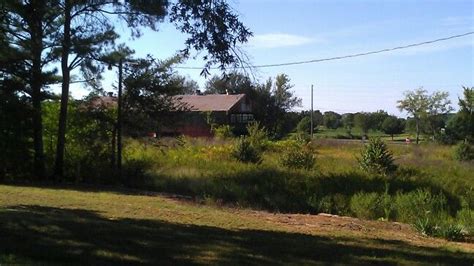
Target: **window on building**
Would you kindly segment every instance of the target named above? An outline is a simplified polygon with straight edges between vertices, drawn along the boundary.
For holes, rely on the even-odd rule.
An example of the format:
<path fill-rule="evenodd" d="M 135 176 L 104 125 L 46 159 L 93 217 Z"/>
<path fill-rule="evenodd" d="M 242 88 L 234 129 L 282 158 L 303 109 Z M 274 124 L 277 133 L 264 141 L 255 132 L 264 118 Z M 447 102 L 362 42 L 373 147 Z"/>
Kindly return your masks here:
<path fill-rule="evenodd" d="M 230 122 L 233 123 L 247 123 L 255 120 L 253 114 L 231 114 L 230 118 Z"/>

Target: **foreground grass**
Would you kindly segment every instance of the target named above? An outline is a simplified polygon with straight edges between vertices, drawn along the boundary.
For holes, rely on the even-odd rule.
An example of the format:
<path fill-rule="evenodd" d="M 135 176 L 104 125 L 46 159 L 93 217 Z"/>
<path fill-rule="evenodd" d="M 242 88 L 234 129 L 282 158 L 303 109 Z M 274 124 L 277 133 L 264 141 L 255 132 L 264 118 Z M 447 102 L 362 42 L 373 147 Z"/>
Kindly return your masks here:
<path fill-rule="evenodd" d="M 273 214 L 253 215 L 251 211 L 212 207 L 186 203 L 157 195 L 145 195 L 136 191 L 114 191 L 104 192 L 85 189 L 43 188 L 0 185 L 0 263 L 42 263 L 120 264 L 139 263 L 160 264 L 312 264 L 331 262 L 358 264 L 376 263 L 385 264 L 403 263 L 472 265 L 474 257 L 472 244 L 460 244 L 418 236 L 409 231 L 400 236 L 382 229 L 363 232 L 342 229 L 335 231 L 301 225 L 295 226 L 263 218 Z"/>

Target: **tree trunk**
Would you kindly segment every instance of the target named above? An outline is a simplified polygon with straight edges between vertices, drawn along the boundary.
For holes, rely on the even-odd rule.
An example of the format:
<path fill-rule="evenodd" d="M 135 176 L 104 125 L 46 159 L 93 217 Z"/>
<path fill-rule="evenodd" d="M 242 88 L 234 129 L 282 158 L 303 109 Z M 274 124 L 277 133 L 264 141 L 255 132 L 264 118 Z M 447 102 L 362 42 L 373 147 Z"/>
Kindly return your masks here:
<path fill-rule="evenodd" d="M 116 137 L 117 133 L 115 124 L 112 131 L 111 148 L 111 168 L 114 169 L 115 169 L 116 163 Z"/>
<path fill-rule="evenodd" d="M 43 76 L 42 69 L 43 34 L 42 23 L 40 14 L 36 14 L 29 22 L 31 30 L 31 54 L 32 58 L 31 77 L 30 83 L 31 87 L 31 94 L 33 109 L 33 115 L 32 119 L 33 125 L 34 159 L 34 172 L 36 176 L 42 179 L 45 177 L 45 164 L 44 153 L 43 134 L 42 111 L 41 105 L 42 99 Z M 35 9 L 36 7 L 31 8 Z"/>
<path fill-rule="evenodd" d="M 391 140 L 394 141 L 394 134 L 391 134 Z"/>
<path fill-rule="evenodd" d="M 70 71 L 68 62 L 71 45 L 71 34 L 70 30 L 71 22 L 71 5 L 69 0 L 65 0 L 65 9 L 64 33 L 62 45 L 61 67 L 62 73 L 62 84 L 61 101 L 59 119 L 57 138 L 56 156 L 54 174 L 55 178 L 62 178 L 63 174 L 64 154 L 66 138 L 67 113 L 69 96 L 70 76 Z"/>

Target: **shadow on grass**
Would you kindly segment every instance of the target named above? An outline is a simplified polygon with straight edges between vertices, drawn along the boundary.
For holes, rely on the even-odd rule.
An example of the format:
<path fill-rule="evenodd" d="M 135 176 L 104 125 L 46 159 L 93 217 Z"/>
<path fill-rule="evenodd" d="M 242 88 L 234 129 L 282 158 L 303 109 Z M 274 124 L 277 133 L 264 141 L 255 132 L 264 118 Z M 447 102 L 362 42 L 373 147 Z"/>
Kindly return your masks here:
<path fill-rule="evenodd" d="M 326 209 L 321 209 L 318 202 L 325 198 L 336 196 L 345 203 L 340 205 L 348 205 L 351 197 L 360 192 L 370 193 L 371 192 L 384 193 L 388 184 L 389 194 L 395 195 L 399 192 L 407 193 L 419 189 L 425 189 L 435 194 L 443 194 L 447 199 L 450 211 L 454 214 L 460 207 L 460 199 L 443 188 L 429 181 L 429 177 L 425 176 L 415 169 L 400 169 L 397 173 L 397 178 L 376 177 L 370 178 L 365 175 L 355 171 L 325 175 L 303 171 L 294 171 L 264 167 L 252 169 L 201 178 L 183 176 L 177 177 L 171 177 L 164 175 L 149 176 L 150 183 L 146 188 L 152 190 L 180 194 L 200 198 L 208 198 L 242 206 L 288 213 L 297 212 L 309 213 L 328 212 L 340 214 L 335 207 L 333 211 Z"/>
<path fill-rule="evenodd" d="M 157 220 L 121 219 L 108 219 L 95 212 L 78 209 L 64 209 L 26 205 L 21 205 L 8 208 L 0 211 L 0 262 L 14 263 L 105 264 L 126 264 L 135 263 L 158 264 L 240 264 L 245 265 L 254 264 L 309 264 L 325 262 L 334 262 L 356 264 L 378 263 L 383 264 L 394 264 L 398 262 L 415 263 L 443 263 L 457 265 L 472 264 L 473 254 L 411 246 L 406 243 L 381 240 L 337 238 L 320 237 L 294 233 L 251 230 L 242 230 L 236 231 L 206 226 L 176 224 Z"/>

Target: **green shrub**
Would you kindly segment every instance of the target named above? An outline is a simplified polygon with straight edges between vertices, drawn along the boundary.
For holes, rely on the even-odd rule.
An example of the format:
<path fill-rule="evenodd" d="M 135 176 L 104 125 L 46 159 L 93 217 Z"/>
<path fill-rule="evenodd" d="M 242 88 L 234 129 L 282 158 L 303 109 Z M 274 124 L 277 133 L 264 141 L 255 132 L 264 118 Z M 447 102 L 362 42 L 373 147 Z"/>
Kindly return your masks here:
<path fill-rule="evenodd" d="M 381 198 L 378 193 L 372 192 L 374 193 L 365 193 L 361 192 L 352 196 L 350 203 L 350 208 L 351 212 L 359 218 L 368 219 L 376 219 L 384 216 L 384 214 L 381 202 Z"/>
<path fill-rule="evenodd" d="M 451 223 L 442 224 L 442 225 L 438 227 L 437 226 L 434 236 L 436 236 L 444 238 L 450 240 L 460 240 L 464 238 L 463 228 L 460 225 Z"/>
<path fill-rule="evenodd" d="M 250 141 L 245 137 L 240 137 L 236 142 L 233 147 L 232 154 L 233 157 L 239 161 L 247 163 L 260 163 L 262 159 L 261 155 L 261 151 L 260 151 L 253 146 L 252 146 Z"/>
<path fill-rule="evenodd" d="M 314 151 L 311 146 L 310 143 L 302 145 L 300 144 L 294 143 L 292 144 L 286 145 L 279 158 L 280 163 L 285 167 L 295 169 L 304 169 L 308 170 L 314 167 L 315 161 Z"/>
<path fill-rule="evenodd" d="M 317 212 L 336 214 L 341 215 L 345 215 L 350 213 L 350 199 L 345 195 L 338 193 L 321 197 L 319 201 L 314 198 L 311 206 L 319 211 Z"/>
<path fill-rule="evenodd" d="M 218 126 L 213 126 L 212 128 L 212 132 L 216 138 L 221 139 L 226 139 L 231 138 L 234 136 L 232 132 L 233 130 L 231 126 L 229 125 L 220 125 Z"/>
<path fill-rule="evenodd" d="M 311 118 L 306 116 L 299 121 L 296 127 L 296 131 L 300 133 L 304 133 L 309 134 L 311 130 Z M 313 127 L 313 133 L 316 133 L 316 129 L 315 131 Z"/>
<path fill-rule="evenodd" d="M 262 151 L 266 149 L 267 142 L 268 138 L 268 134 L 265 128 L 266 127 L 260 126 L 259 122 L 253 122 L 248 124 L 246 128 L 248 133 L 248 139 L 251 145 L 258 150 Z"/>
<path fill-rule="evenodd" d="M 456 160 L 463 161 L 467 161 L 474 160 L 474 149 L 472 146 L 472 145 L 465 143 L 461 143 L 457 145 L 456 144 L 454 151 L 454 157 Z"/>
<path fill-rule="evenodd" d="M 416 222 L 419 218 L 435 217 L 441 214 L 446 212 L 447 201 L 445 196 L 442 194 L 434 195 L 428 190 L 423 190 L 419 189 L 408 193 L 399 193 L 395 196 L 394 205 L 395 203 L 394 209 L 396 216 L 397 221 L 412 223 Z"/>
<path fill-rule="evenodd" d="M 397 167 L 394 163 L 393 155 L 388 149 L 385 143 L 379 138 L 372 138 L 362 151 L 359 158 L 357 158 L 360 167 L 365 171 L 369 173 L 375 174 L 386 175 L 395 171 Z"/>
<path fill-rule="evenodd" d="M 474 234 L 474 210 L 466 208 L 462 208 L 464 209 L 459 210 L 456 216 L 457 221 L 464 227 L 469 234 Z"/>
<path fill-rule="evenodd" d="M 293 133 L 290 137 L 290 140 L 300 144 L 305 144 L 311 141 L 311 137 L 308 133 L 304 132 L 295 132 L 297 133 Z"/>
<path fill-rule="evenodd" d="M 464 238 L 464 231 L 462 226 L 453 222 L 451 218 L 445 217 L 441 219 L 437 219 L 439 223 L 435 223 L 435 219 L 428 217 L 424 217 L 426 218 L 421 218 L 417 219 L 413 225 L 415 229 L 424 235 L 444 238 L 450 240 L 459 240 Z"/>
<path fill-rule="evenodd" d="M 416 230 L 422 234 L 426 236 L 432 236 L 434 235 L 436 230 L 436 226 L 429 218 L 425 217 L 426 218 L 421 218 L 417 219 L 413 225 Z"/>

